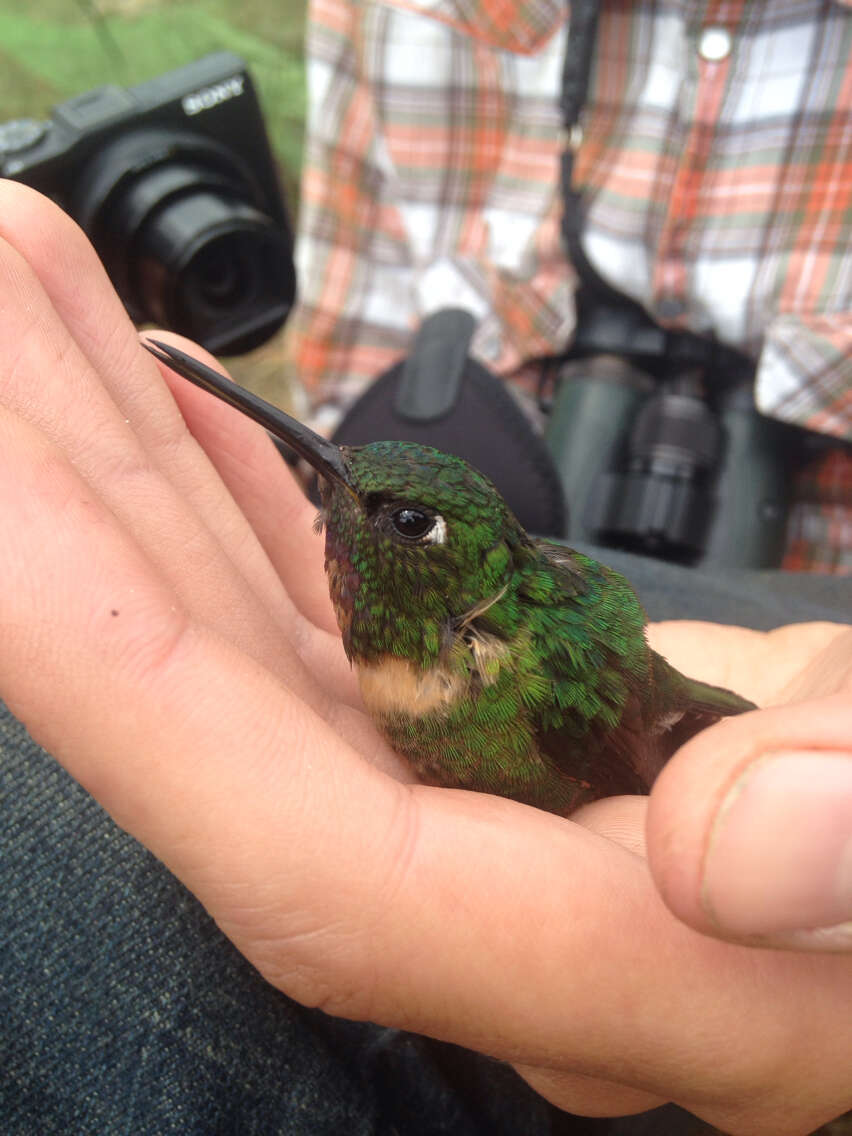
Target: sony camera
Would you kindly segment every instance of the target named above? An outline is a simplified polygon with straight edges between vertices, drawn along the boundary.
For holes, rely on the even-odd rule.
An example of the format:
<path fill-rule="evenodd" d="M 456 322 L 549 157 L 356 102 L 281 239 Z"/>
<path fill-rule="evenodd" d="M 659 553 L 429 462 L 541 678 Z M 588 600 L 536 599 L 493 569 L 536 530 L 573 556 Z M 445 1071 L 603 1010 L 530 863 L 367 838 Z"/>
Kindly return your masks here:
<path fill-rule="evenodd" d="M 217 53 L 132 88 L 103 86 L 55 106 L 48 121 L 16 120 L 0 124 L 0 175 L 29 184 L 52 198 L 81 225 L 95 247 L 130 314 L 136 323 L 155 322 L 195 339 L 213 353 L 234 354 L 247 351 L 268 339 L 284 322 L 294 301 L 296 288 L 292 232 L 280 190 L 258 100 L 244 61 L 232 53 Z"/>

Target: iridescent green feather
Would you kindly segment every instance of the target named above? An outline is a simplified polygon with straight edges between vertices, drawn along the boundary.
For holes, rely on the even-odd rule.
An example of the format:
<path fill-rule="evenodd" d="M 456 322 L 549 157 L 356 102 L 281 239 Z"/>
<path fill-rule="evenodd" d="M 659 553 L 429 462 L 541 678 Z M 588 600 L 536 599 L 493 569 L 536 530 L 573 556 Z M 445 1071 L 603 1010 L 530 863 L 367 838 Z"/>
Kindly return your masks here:
<path fill-rule="evenodd" d="M 385 442 L 343 452 L 356 492 L 330 484 L 324 496 L 331 587 L 349 656 L 359 665 L 376 666 L 389 657 L 404 660 L 425 673 L 439 667 L 461 680 L 464 694 L 451 703 L 417 715 L 403 707 L 381 713 L 379 723 L 396 749 L 406 755 L 422 775 L 438 783 L 495 792 L 563 813 L 603 793 L 645 791 L 672 750 L 664 736 L 669 723 L 683 719 L 693 731 L 722 715 L 750 707 L 736 696 L 687 680 L 647 647 L 644 611 L 627 580 L 581 553 L 530 539 L 488 480 L 460 459 L 414 444 Z M 386 519 L 402 506 L 426 510 L 444 525 L 440 541 L 410 542 L 395 537 Z"/>
<path fill-rule="evenodd" d="M 680 675 L 646 645 L 644 612 L 626 580 L 580 553 L 532 540 L 519 525 L 492 484 L 463 460 L 411 442 L 381 442 L 355 449 L 341 448 L 172 346 L 153 341 L 148 349 L 178 372 L 264 425 L 318 470 L 323 507 L 329 587 L 348 657 L 358 667 L 365 701 L 394 746 L 426 777 L 437 783 L 495 792 L 565 815 L 585 800 L 613 793 L 646 791 L 670 754 L 691 735 L 723 716 L 752 708 L 744 699 Z"/>

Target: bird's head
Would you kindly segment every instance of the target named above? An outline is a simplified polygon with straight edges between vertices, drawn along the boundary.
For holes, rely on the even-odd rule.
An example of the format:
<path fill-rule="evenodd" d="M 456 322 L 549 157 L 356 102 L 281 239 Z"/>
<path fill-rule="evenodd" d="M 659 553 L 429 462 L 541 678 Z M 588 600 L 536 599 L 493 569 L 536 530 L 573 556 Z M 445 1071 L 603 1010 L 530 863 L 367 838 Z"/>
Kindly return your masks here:
<path fill-rule="evenodd" d="M 348 653 L 363 657 L 388 652 L 430 663 L 440 652 L 444 633 L 480 606 L 496 600 L 509 581 L 515 553 L 530 541 L 492 483 L 463 459 L 420 444 L 395 441 L 376 442 L 359 447 L 338 446 L 222 375 L 171 346 L 156 342 L 149 350 L 183 376 L 256 419 L 318 471 L 322 505 L 320 520 L 326 531 L 326 565 L 331 595 Z"/>

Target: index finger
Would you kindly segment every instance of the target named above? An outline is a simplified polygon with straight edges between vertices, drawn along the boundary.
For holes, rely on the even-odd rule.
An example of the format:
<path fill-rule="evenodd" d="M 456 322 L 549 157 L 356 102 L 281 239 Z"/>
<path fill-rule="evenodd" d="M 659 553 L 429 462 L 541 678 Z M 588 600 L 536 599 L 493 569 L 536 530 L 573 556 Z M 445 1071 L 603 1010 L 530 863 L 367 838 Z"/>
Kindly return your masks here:
<path fill-rule="evenodd" d="M 690 620 L 672 620 L 649 624 L 648 637 L 651 646 L 682 672 L 694 678 L 730 689 L 760 705 L 772 704 L 782 700 L 791 682 L 819 655 L 847 630 L 843 625 L 827 622 L 812 622 L 786 625 L 767 632 L 740 627 Z"/>

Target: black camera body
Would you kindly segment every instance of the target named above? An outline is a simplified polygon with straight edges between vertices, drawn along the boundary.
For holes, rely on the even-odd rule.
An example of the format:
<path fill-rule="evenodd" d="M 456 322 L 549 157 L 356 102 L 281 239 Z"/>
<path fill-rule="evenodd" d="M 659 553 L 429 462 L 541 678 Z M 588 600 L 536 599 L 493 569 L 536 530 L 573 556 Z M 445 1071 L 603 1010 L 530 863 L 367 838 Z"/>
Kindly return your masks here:
<path fill-rule="evenodd" d="M 236 354 L 263 343 L 285 321 L 296 295 L 292 231 L 282 198 L 258 100 L 244 61 L 230 52 L 216 53 L 132 88 L 103 86 L 55 106 L 48 121 L 18 120 L 0 124 L 0 175 L 29 184 L 53 199 L 80 224 L 93 243 L 132 318 L 138 323 L 155 322 L 192 337 L 213 353 Z"/>

